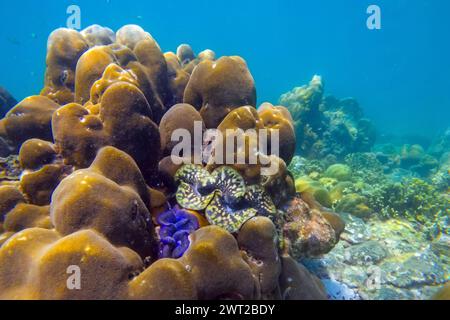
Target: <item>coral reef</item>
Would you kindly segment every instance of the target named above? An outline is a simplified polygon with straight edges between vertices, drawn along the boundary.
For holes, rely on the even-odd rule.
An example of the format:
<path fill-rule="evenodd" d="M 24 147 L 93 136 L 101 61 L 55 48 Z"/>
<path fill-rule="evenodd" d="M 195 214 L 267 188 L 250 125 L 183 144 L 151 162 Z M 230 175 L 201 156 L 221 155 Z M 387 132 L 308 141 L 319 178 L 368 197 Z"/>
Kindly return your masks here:
<path fill-rule="evenodd" d="M 328 167 L 324 174 L 325 177 L 337 180 L 338 181 L 349 181 L 351 177 L 352 173 L 351 169 L 349 166 L 342 164 L 335 164 L 329 167 Z"/>
<path fill-rule="evenodd" d="M 161 120 L 159 127 L 161 138 L 161 148 L 164 156 L 168 156 L 172 154 L 173 149 L 179 141 L 172 141 L 172 137 L 175 130 L 185 130 L 189 133 L 191 137 L 194 137 L 195 131 L 195 122 L 203 123 L 202 118 L 198 111 L 192 106 L 188 104 L 177 104 L 170 108 L 164 115 Z M 194 147 L 190 150 L 193 155 L 196 151 Z M 205 128 L 203 124 L 202 128 L 202 133 Z M 180 114 L 184 115 L 180 118 Z"/>
<path fill-rule="evenodd" d="M 444 161 L 440 161 L 439 157 L 445 158 L 445 152 L 439 153 L 439 150 L 433 150 L 431 146 L 428 153 L 421 145 L 415 144 L 410 144 L 394 145 L 389 143 L 389 144 L 376 145 L 374 149 L 377 158 L 383 165 L 385 173 L 405 172 L 405 170 L 411 172 L 412 176 L 428 179 L 441 171 L 445 171 L 446 166 L 448 169 L 448 163 L 445 167 Z"/>
<path fill-rule="evenodd" d="M 338 212 L 350 213 L 361 218 L 367 218 L 375 214 L 379 219 L 400 218 L 419 223 L 430 232 L 434 228 L 445 231 L 446 227 L 445 217 L 449 216 L 449 199 L 446 195 L 449 185 L 446 175 L 439 176 L 435 174 L 431 179 L 427 180 L 418 177 L 411 173 L 413 169 L 405 170 L 407 175 L 398 178 L 394 169 L 387 175 L 385 166 L 379 160 L 378 153 L 354 153 L 346 156 L 343 163 L 337 163 L 325 169 L 325 165 L 319 163 L 315 160 L 309 161 L 303 158 L 295 157 L 291 166 L 296 174 L 296 183 L 297 191 L 312 194 L 318 202 L 327 207 L 331 207 Z M 440 172 L 444 173 L 445 168 Z"/>
<path fill-rule="evenodd" d="M 94 24 L 80 32 L 60 28 L 51 34 L 48 41 L 45 81 L 40 96 L 29 97 L 12 108 L 0 122 L 0 151 L 2 175 L 0 185 L 0 299 L 184 299 L 326 299 L 326 293 L 318 278 L 293 259 L 319 255 L 329 251 L 338 241 L 345 225 L 339 216 L 321 206 L 305 195 L 296 194 L 294 178 L 287 168 L 295 153 L 296 137 L 293 118 L 287 108 L 266 103 L 256 109 L 256 89 L 252 76 L 241 56 L 216 58 L 214 51 L 206 50 L 196 55 L 188 44 L 180 45 L 175 52 L 163 52 L 154 38 L 139 26 L 127 25 L 116 32 Z M 193 165 L 192 158 L 198 151 L 202 156 L 220 141 L 190 141 L 190 153 L 174 155 L 177 143 L 171 139 L 178 128 L 194 136 L 196 121 L 202 122 L 200 134 L 211 128 L 223 133 L 225 140 L 235 134 L 246 143 L 231 150 L 234 159 L 256 155 L 257 161 L 225 165 L 215 162 L 216 152 Z M 248 147 L 261 139 L 269 141 L 266 149 L 258 150 Z M 281 142 L 279 151 L 272 142 L 278 134 Z M 263 174 L 272 165 L 279 169 L 269 174 Z M 244 131 L 252 128 L 256 135 Z M 257 135 L 265 129 L 266 135 Z"/>
<path fill-rule="evenodd" d="M 442 287 L 448 280 L 450 184 L 449 129 L 430 144 L 421 138 L 407 139 L 381 138 L 379 143 L 375 144 L 375 130 L 370 121 L 364 118 L 362 110 L 354 99 L 339 100 L 331 96 L 324 96 L 324 86 L 320 77 L 316 75 L 307 86 L 299 87 L 281 96 L 280 101 L 291 112 L 297 140 L 296 155 L 287 166 L 294 178 L 296 190 L 304 201 L 296 205 L 293 199 L 284 226 L 285 232 L 283 240 L 294 258 L 299 259 L 323 281 L 330 299 L 423 299 L 444 297 L 448 289 Z M 341 242 L 334 244 L 332 229 L 339 231 Z M 329 208 L 338 213 L 339 220 L 327 213 L 322 206 Z M 315 224 L 323 225 L 312 232 L 307 228 Z M 315 217 L 318 202 L 321 216 Z M 342 226 L 341 218 L 345 220 L 345 230 Z M 313 210 L 308 211 L 306 204 Z"/>
<path fill-rule="evenodd" d="M 258 110 L 259 116 L 263 123 L 264 128 L 269 130 L 268 138 L 269 142 L 271 138 L 271 131 L 276 130 L 279 135 L 280 147 L 280 158 L 289 164 L 294 156 L 296 144 L 296 138 L 293 119 L 289 111 L 283 106 L 274 106 L 269 103 L 263 103 Z"/>
<path fill-rule="evenodd" d="M 450 128 L 447 128 L 444 133 L 437 137 L 432 143 L 428 150 L 429 155 L 430 154 L 438 157 L 442 155 L 450 150 Z"/>
<path fill-rule="evenodd" d="M 404 217 L 409 220 L 420 222 L 424 224 L 436 221 L 440 217 L 450 216 L 450 201 L 437 191 L 433 186 L 422 180 L 417 178 L 403 180 L 403 183 L 395 183 L 386 185 L 381 189 L 379 201 L 381 200 L 381 206 L 376 206 L 377 203 L 370 198 L 370 202 L 375 204 L 373 204 L 374 209 L 378 211 L 382 216 L 389 217 Z"/>
<path fill-rule="evenodd" d="M 137 254 L 126 248 L 116 248 L 100 235 L 93 230 L 82 230 L 63 238 L 55 231 L 36 228 L 31 228 L 16 234 L 0 248 L 0 258 L 2 262 L 0 269 L 0 285 L 2 289 L 0 299 L 42 299 L 46 300 L 61 299 L 115 299 L 125 297 L 130 274 L 142 268 L 142 262 Z M 83 276 L 79 285 L 84 290 L 70 290 L 67 284 L 67 271 L 69 266 L 78 266 L 79 270 Z M 12 256 L 9 252 L 13 252 Z"/>
<path fill-rule="evenodd" d="M 297 153 L 307 158 L 322 158 L 328 155 L 332 155 L 340 159 L 349 153 L 354 152 L 365 152 L 370 150 L 374 143 L 376 137 L 375 128 L 369 120 L 363 117 L 362 110 L 356 101 L 352 98 L 339 100 L 331 96 L 328 97 L 324 96 L 324 85 L 320 76 L 314 76 L 310 83 L 305 86 L 296 88 L 280 97 L 280 103 L 288 108 L 291 113 L 295 125 L 297 140 Z"/>
<path fill-rule="evenodd" d="M 399 219 L 390 219 L 382 222 L 376 218 L 372 218 L 366 221 L 349 214 L 341 214 L 346 223 L 346 229 L 341 236 L 341 240 L 329 254 L 323 257 L 307 258 L 302 260 L 303 264 L 323 281 L 331 299 L 344 300 L 352 299 L 389 300 L 433 299 L 444 298 L 449 278 L 449 243 L 443 239 L 430 241 L 422 231 L 417 228 L 414 223 Z"/>
<path fill-rule="evenodd" d="M 239 56 L 219 57 L 209 49 L 196 54 L 188 44 L 182 44 L 173 52 L 164 52 L 151 34 L 136 25 L 127 25 L 116 31 L 95 24 L 80 32 L 63 28 L 53 31 L 48 41 L 44 87 L 39 96 L 31 96 L 18 103 L 1 88 L 0 155 L 0 299 L 153 299 L 239 299 L 416 298 L 448 296 L 450 171 L 449 130 L 428 146 L 409 141 L 375 145 L 376 131 L 354 98 L 340 99 L 325 95 L 321 77 L 315 76 L 308 85 L 296 88 L 280 97 L 280 106 L 265 102 L 258 107 L 255 82 L 245 60 Z M 376 289 L 368 286 L 375 277 L 381 282 Z M 179 148 L 185 136 L 191 137 L 186 148 Z"/>

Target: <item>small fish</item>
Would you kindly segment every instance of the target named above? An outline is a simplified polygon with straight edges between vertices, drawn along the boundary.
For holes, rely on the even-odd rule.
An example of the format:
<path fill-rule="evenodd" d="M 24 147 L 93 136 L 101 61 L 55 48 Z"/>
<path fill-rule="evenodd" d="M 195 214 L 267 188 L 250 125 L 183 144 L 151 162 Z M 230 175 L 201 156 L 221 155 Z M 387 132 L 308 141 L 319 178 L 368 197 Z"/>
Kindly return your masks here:
<path fill-rule="evenodd" d="M 61 74 L 59 79 L 61 84 L 64 85 L 65 85 L 67 80 L 69 76 L 69 74 L 68 70 L 64 70 Z"/>
<path fill-rule="evenodd" d="M 21 43 L 17 38 L 9 37 L 7 38 L 8 42 L 9 42 L 14 45 L 19 45 L 17 46 L 21 45 Z"/>

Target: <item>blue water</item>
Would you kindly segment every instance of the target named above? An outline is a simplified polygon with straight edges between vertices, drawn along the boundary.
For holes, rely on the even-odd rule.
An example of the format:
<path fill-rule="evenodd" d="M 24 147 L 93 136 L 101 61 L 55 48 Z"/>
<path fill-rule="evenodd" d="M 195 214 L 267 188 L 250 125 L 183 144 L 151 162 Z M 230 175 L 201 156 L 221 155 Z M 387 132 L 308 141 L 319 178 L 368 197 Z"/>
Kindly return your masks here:
<path fill-rule="evenodd" d="M 0 84 L 12 92 L 18 100 L 40 92 L 43 81 L 47 35 L 55 28 L 65 26 L 67 17 L 66 8 L 73 3 L 81 7 L 83 28 L 95 23 L 115 29 L 130 23 L 139 24 L 156 38 L 164 51 L 174 51 L 179 43 L 190 43 L 197 52 L 210 47 L 219 55 L 240 55 L 246 59 L 257 84 L 259 102 L 269 101 L 276 102 L 279 96 L 293 87 L 305 84 L 315 74 L 321 74 L 325 80 L 327 93 L 341 97 L 352 96 L 358 99 L 369 117 L 374 121 L 381 132 L 400 134 L 432 136 L 450 126 L 450 18 L 450 2 L 446 0 L 423 1 L 419 0 L 319 0 L 251 1 L 245 0 L 209 1 L 156 1 L 88 0 L 68 1 L 32 0 L 10 1 L 1 0 L 0 5 L 0 59 L 1 63 Z M 371 4 L 380 5 L 382 12 L 382 30 L 369 31 L 366 26 L 366 8 Z"/>

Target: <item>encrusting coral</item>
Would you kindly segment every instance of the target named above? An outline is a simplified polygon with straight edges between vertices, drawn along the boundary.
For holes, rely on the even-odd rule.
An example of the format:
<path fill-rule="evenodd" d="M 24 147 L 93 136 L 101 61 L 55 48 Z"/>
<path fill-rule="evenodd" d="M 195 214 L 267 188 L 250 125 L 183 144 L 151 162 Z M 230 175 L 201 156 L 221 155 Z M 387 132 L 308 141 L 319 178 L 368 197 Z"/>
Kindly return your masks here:
<path fill-rule="evenodd" d="M 296 193 L 294 178 L 288 169 L 296 147 L 295 121 L 287 108 L 266 103 L 257 110 L 255 83 L 245 61 L 239 57 L 217 57 L 213 51 L 205 50 L 197 55 L 188 44 L 180 45 L 175 52 L 163 52 L 153 37 L 137 25 L 124 26 L 115 34 L 110 29 L 95 25 L 80 32 L 60 28 L 49 36 L 45 85 L 40 96 L 27 98 L 12 109 L 0 123 L 1 151 L 7 155 L 17 155 L 21 169 L 20 178 L 0 181 L 0 299 L 326 299 L 325 291 L 319 280 L 293 259 L 327 252 L 335 245 L 344 226 L 339 217 Z M 223 165 L 214 161 L 217 153 L 205 154 L 216 143 L 200 138 L 200 146 L 191 141 L 191 153 L 173 155 L 177 141 L 172 141 L 174 130 L 181 129 L 194 136 L 196 121 L 201 122 L 201 135 L 208 129 L 216 129 L 227 138 L 234 134 L 242 135 L 244 144 L 231 150 L 230 156 L 247 160 L 255 154 L 258 161 Z M 248 146 L 266 139 L 268 147 L 259 151 Z M 271 139 L 278 134 L 280 138 L 279 154 Z M 279 169 L 266 176 L 263 171 L 274 164 Z M 202 154 L 200 163 L 192 164 L 195 152 Z M 81 274 L 79 281 L 70 274 Z M 265 128 L 266 136 L 258 135 Z M 255 135 L 244 130 L 254 130 Z"/>

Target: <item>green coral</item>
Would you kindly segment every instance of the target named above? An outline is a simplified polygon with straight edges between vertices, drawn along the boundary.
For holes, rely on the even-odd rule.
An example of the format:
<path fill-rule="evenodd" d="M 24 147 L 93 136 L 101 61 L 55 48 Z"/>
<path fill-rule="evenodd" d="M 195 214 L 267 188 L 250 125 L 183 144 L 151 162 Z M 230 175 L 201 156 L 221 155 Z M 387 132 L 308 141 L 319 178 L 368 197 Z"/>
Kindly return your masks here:
<path fill-rule="evenodd" d="M 352 171 L 350 167 L 346 165 L 342 164 L 335 164 L 329 167 L 328 167 L 326 171 L 325 172 L 325 176 L 339 181 L 348 181 L 351 179 Z"/>
<path fill-rule="evenodd" d="M 440 191 L 450 193 L 450 170 L 440 169 L 431 177 L 432 184 Z"/>
<path fill-rule="evenodd" d="M 402 217 L 412 221 L 416 221 L 425 224 L 435 221 L 441 216 L 449 215 L 450 204 L 449 199 L 445 197 L 432 185 L 423 180 L 416 178 L 406 179 L 400 183 L 392 183 L 382 186 L 376 195 L 369 199 L 369 205 L 377 211 L 382 218 Z"/>
<path fill-rule="evenodd" d="M 307 160 L 296 156 L 292 167 L 296 175 L 296 188 L 298 192 L 307 192 L 313 195 L 320 204 L 333 208 L 336 212 L 345 212 L 365 218 L 375 214 L 383 219 L 396 218 L 403 218 L 418 223 L 427 228 L 435 226 L 444 217 L 449 215 L 449 197 L 444 195 L 449 192 L 449 174 L 445 159 L 439 171 L 435 172 L 430 180 L 421 179 L 413 175 L 412 171 L 398 168 L 389 175 L 384 173 L 385 168 L 374 153 L 353 153 L 346 156 L 344 163 L 336 163 L 324 170 L 324 160 Z M 414 153 L 420 154 L 420 148 L 407 148 Z M 417 164 L 426 160 L 427 156 L 422 156 Z M 440 233 L 444 228 L 440 222 L 438 228 Z M 433 163 L 433 159 L 428 159 Z"/>
<path fill-rule="evenodd" d="M 401 162 L 402 166 L 406 167 L 419 163 L 420 160 L 425 156 L 425 152 L 422 146 L 418 145 L 419 144 L 415 144 L 413 145 L 405 145 L 403 146 L 400 154 L 401 156 Z"/>
<path fill-rule="evenodd" d="M 335 206 L 336 211 L 349 213 L 356 216 L 360 218 L 366 218 L 370 216 L 373 212 L 371 208 L 367 204 L 367 199 L 363 196 L 353 193 L 343 196 L 342 198 L 338 203 L 336 207 Z"/>
<path fill-rule="evenodd" d="M 384 168 L 381 162 L 379 161 L 374 153 L 353 153 L 345 156 L 345 163 L 351 168 L 352 172 L 352 181 L 362 181 L 370 185 L 379 184 L 385 183 L 387 180 L 384 174 Z"/>
<path fill-rule="evenodd" d="M 300 193 L 306 193 L 310 194 L 314 197 L 317 202 L 326 207 L 331 208 L 332 204 L 331 198 L 327 189 L 320 184 L 320 182 L 314 180 L 309 177 L 305 176 L 296 179 L 295 182 L 296 191 Z"/>

